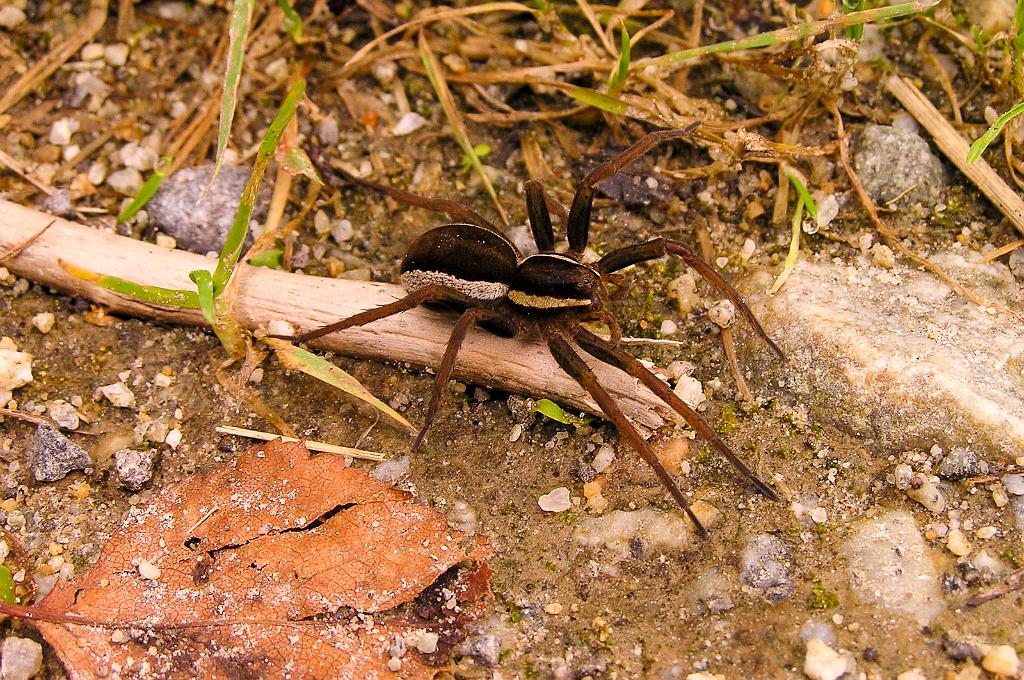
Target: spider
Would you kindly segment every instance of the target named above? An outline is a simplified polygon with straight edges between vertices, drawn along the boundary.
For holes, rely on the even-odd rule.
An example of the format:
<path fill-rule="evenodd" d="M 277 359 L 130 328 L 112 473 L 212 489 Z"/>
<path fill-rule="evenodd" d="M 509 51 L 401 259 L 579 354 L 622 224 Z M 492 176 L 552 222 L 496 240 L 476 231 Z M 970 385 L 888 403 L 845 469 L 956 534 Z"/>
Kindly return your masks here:
<path fill-rule="evenodd" d="M 438 369 L 422 427 L 411 446 L 418 450 L 437 412 L 443 391 L 452 373 L 461 346 L 470 328 L 477 325 L 502 337 L 538 336 L 544 340 L 557 364 L 591 395 L 601 410 L 645 461 L 704 537 L 708 533 L 690 507 L 687 497 L 581 356 L 579 350 L 634 377 L 681 416 L 765 496 L 778 501 L 778 496 L 724 443 L 706 421 L 671 390 L 669 386 L 618 345 L 622 335 L 617 321 L 607 310 L 609 275 L 628 266 L 675 254 L 735 304 L 761 338 L 781 357 L 785 357 L 735 290 L 720 274 L 681 242 L 661 237 L 611 251 L 592 264 L 583 262 L 591 220 L 591 209 L 597 185 L 660 143 L 689 135 L 699 124 L 679 130 L 663 130 L 650 133 L 612 159 L 594 168 L 580 183 L 568 212 L 547 195 L 541 183 L 533 179 L 524 184 L 528 219 L 539 253 L 524 257 L 504 234 L 469 208 L 451 200 L 428 199 L 346 175 L 347 180 L 385 192 L 401 200 L 467 220 L 430 229 L 413 242 L 401 265 L 401 283 L 409 293 L 401 299 L 296 336 L 272 336 L 302 342 L 362 325 L 424 305 L 442 305 L 459 312 Z M 563 215 L 569 249 L 557 253 L 549 208 Z M 343 182 L 315 148 L 310 153 L 332 183 Z M 607 340 L 583 326 L 592 321 L 604 322 L 611 331 Z"/>

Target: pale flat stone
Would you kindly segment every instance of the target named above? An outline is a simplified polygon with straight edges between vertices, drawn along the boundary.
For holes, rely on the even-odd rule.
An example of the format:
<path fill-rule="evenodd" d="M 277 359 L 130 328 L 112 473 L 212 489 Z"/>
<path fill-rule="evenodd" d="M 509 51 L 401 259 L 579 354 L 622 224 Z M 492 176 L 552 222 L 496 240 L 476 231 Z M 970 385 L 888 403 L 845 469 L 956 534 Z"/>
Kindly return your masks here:
<path fill-rule="evenodd" d="M 881 450 L 929 449 L 934 443 L 951 448 L 971 442 L 983 458 L 1014 458 L 1024 453 L 1024 348 L 1019 324 L 1007 315 L 992 313 L 952 293 L 936 276 L 897 265 L 892 269 L 880 269 L 862 258 L 854 263 L 801 261 L 780 292 L 768 300 L 764 316 L 770 332 L 788 351 L 790 365 L 764 360 L 764 368 L 811 405 L 813 415 L 833 422 L 863 439 L 882 444 Z M 931 260 L 993 301 L 1020 311 L 1024 290 L 1001 262 L 978 266 L 959 254 L 947 252 L 932 256 Z M 977 253 L 964 251 L 967 258 L 977 260 Z"/>
<path fill-rule="evenodd" d="M 874 603 L 889 611 L 915 619 L 923 625 L 929 623 L 945 609 L 937 571 L 927 546 L 912 516 L 905 511 L 894 511 L 860 523 L 842 547 L 849 566 L 852 590 L 861 603 Z"/>

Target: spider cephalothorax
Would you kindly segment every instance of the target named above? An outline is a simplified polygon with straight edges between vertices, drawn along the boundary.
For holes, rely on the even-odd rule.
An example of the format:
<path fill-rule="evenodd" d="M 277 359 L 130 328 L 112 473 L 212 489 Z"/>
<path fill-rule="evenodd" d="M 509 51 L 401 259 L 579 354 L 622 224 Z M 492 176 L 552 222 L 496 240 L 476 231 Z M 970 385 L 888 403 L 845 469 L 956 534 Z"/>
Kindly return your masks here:
<path fill-rule="evenodd" d="M 396 301 L 289 339 L 305 341 L 364 324 L 426 304 L 442 304 L 460 312 L 437 371 L 423 426 L 413 443 L 413 450 L 418 449 L 435 415 L 458 352 L 471 325 L 480 325 L 502 336 L 535 335 L 543 338 L 556 362 L 590 394 L 607 417 L 650 466 L 702 535 L 706 533 L 682 492 L 641 435 L 634 428 L 582 358 L 577 349 L 636 378 L 686 420 L 765 495 L 775 500 L 776 494 L 737 457 L 705 421 L 635 357 L 618 346 L 621 333 L 615 319 L 606 309 L 608 275 L 632 265 L 671 254 L 677 255 L 735 304 L 759 334 L 780 357 L 783 352 L 772 342 L 737 292 L 712 268 L 681 242 L 660 238 L 611 251 L 591 265 L 581 261 L 587 246 L 595 187 L 660 142 L 685 136 L 697 126 L 654 132 L 586 175 L 565 218 L 568 251 L 557 253 L 549 211 L 549 199 L 540 183 L 532 180 L 526 184 L 527 213 L 539 253 L 524 258 L 510 240 L 472 210 L 454 202 L 425 199 L 364 180 L 355 181 L 424 207 L 440 210 L 467 220 L 427 231 L 413 243 L 401 265 L 401 280 L 409 295 Z M 583 324 L 598 320 L 608 325 L 611 336 L 608 340 L 588 330 Z M 322 168 L 329 179 L 338 177 L 327 168 Z M 323 165 L 321 156 L 312 154 Z"/>

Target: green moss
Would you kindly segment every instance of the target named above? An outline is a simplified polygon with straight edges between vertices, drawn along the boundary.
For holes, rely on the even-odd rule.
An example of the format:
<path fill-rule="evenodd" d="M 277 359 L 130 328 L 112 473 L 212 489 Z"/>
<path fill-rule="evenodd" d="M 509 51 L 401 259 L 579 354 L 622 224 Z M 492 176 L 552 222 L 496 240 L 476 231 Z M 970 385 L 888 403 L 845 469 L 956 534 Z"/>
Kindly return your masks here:
<path fill-rule="evenodd" d="M 739 422 L 737 417 L 735 404 L 729 403 L 724 407 L 718 420 L 716 429 L 720 435 L 729 435 L 738 431 L 739 427 Z"/>
<path fill-rule="evenodd" d="M 815 610 L 824 610 L 834 608 L 839 606 L 840 602 L 837 594 L 828 590 L 820 578 L 815 578 L 812 586 L 811 593 L 808 597 L 807 602 L 808 609 Z"/>

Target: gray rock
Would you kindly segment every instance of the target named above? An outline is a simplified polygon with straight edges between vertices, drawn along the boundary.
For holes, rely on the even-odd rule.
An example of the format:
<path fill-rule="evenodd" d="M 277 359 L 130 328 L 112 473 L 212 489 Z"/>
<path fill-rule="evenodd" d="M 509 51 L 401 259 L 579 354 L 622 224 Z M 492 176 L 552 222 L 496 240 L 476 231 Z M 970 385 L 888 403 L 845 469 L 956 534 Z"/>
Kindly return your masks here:
<path fill-rule="evenodd" d="M 196 253 L 219 252 L 233 221 L 244 188 L 250 174 L 250 168 L 243 166 L 224 166 L 204 197 L 203 193 L 213 174 L 213 164 L 181 169 L 165 180 L 146 208 L 151 223 L 161 231 L 175 238 L 178 247 Z M 253 218 L 260 221 L 265 217 L 270 196 L 270 190 L 265 184 L 257 198 Z M 250 231 L 245 245 L 251 245 L 253 239 Z"/>
<path fill-rule="evenodd" d="M 938 467 L 938 475 L 944 480 L 956 481 L 984 474 L 988 471 L 988 465 L 970 448 L 958 447 L 953 449 L 943 458 Z"/>
<path fill-rule="evenodd" d="M 410 467 L 410 460 L 408 455 L 396 459 L 386 460 L 378 464 L 371 474 L 372 476 L 380 481 L 393 484 L 409 473 Z"/>
<path fill-rule="evenodd" d="M 34 640 L 12 636 L 4 639 L 2 646 L 2 662 L 0 662 L 0 676 L 5 680 L 27 680 L 41 671 L 43 659 L 42 646 Z"/>
<path fill-rule="evenodd" d="M 835 645 L 837 640 L 833 629 L 831 625 L 825 622 L 811 619 L 805 622 L 801 627 L 799 633 L 801 641 L 807 642 L 812 639 L 818 639 L 830 646 Z"/>
<path fill-rule="evenodd" d="M 1024 365 L 1024 350 L 1019 326 L 952 293 L 936 276 L 900 266 L 885 271 L 862 260 L 850 263 L 806 260 L 799 263 L 781 291 L 767 301 L 768 309 L 762 316 L 771 335 L 786 349 L 789 363 L 763 361 L 764 384 L 780 381 L 808 406 L 812 417 L 845 430 L 858 438 L 874 440 L 876 451 L 930 450 L 935 444 L 948 451 L 971 439 L 971 448 L 985 460 L 1014 459 L 1024 451 L 1024 376 L 1008 367 Z M 989 299 L 1018 309 L 1024 289 L 1001 263 L 978 264 L 956 253 L 940 253 L 929 258 Z M 770 275 L 751 282 L 750 291 L 771 285 Z"/>
<path fill-rule="evenodd" d="M 480 634 L 471 636 L 464 640 L 455 651 L 456 656 L 468 656 L 473 658 L 483 665 L 489 667 L 495 666 L 500 659 L 501 643 L 497 636 L 488 634 Z"/>
<path fill-rule="evenodd" d="M 39 425 L 27 453 L 29 467 L 35 479 L 41 482 L 51 482 L 61 480 L 71 471 L 88 469 L 92 466 L 92 461 L 86 451 L 49 425 Z"/>
<path fill-rule="evenodd" d="M 772 602 L 779 602 L 789 597 L 795 591 L 795 586 L 790 577 L 792 547 L 779 537 L 769 534 L 758 534 L 747 539 L 740 560 L 740 581 L 745 585 L 759 591 Z"/>
<path fill-rule="evenodd" d="M 80 418 L 75 408 L 69 403 L 63 400 L 58 399 L 52 401 L 47 404 L 47 414 L 59 427 L 70 430 L 77 430 L 80 424 Z"/>
<path fill-rule="evenodd" d="M 1008 260 L 1008 265 L 1013 275 L 1019 280 L 1024 280 L 1024 248 L 1019 248 L 1012 252 Z"/>
<path fill-rule="evenodd" d="M 927 143 L 917 134 L 897 127 L 868 124 L 855 139 L 854 164 L 867 193 L 877 202 L 883 204 L 898 198 L 897 203 L 905 205 L 921 204 L 930 209 L 942 201 L 948 182 L 947 173 L 939 158 L 932 153 Z"/>
<path fill-rule="evenodd" d="M 903 511 L 894 511 L 865 521 L 856 528 L 842 547 L 842 551 L 849 565 L 851 588 L 859 601 L 865 604 L 875 604 L 888 611 L 915 619 L 923 625 L 929 623 L 947 607 L 942 596 L 939 577 L 930 550 L 911 515 Z"/>
<path fill-rule="evenodd" d="M 734 604 L 730 591 L 733 587 L 732 583 L 719 567 L 713 566 L 707 569 L 697 576 L 687 590 L 687 598 L 693 606 L 705 609 L 710 613 L 715 614 L 731 610 Z"/>
<path fill-rule="evenodd" d="M 43 202 L 42 206 L 44 210 L 61 217 L 73 217 L 77 214 L 71 199 L 70 191 L 66 188 L 61 188 L 46 198 Z"/>
<path fill-rule="evenodd" d="M 131 492 L 139 491 L 152 477 L 157 453 L 155 449 L 150 449 L 146 451 L 141 451 L 129 448 L 125 448 L 115 452 L 113 456 L 114 470 L 119 483 Z"/>

